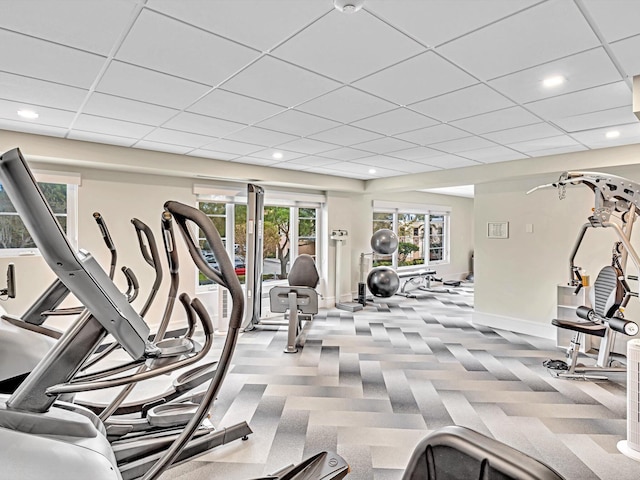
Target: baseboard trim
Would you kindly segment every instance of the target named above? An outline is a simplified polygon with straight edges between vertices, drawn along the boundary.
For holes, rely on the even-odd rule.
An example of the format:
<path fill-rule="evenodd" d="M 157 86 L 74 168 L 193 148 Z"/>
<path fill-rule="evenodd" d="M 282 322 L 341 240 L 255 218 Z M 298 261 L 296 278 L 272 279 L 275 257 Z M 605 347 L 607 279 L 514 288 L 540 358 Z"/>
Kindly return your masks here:
<path fill-rule="evenodd" d="M 523 334 L 554 340 L 556 339 L 556 328 L 549 322 L 545 323 L 541 322 L 536 322 L 510 317 L 474 311 L 472 317 L 472 323 Z"/>

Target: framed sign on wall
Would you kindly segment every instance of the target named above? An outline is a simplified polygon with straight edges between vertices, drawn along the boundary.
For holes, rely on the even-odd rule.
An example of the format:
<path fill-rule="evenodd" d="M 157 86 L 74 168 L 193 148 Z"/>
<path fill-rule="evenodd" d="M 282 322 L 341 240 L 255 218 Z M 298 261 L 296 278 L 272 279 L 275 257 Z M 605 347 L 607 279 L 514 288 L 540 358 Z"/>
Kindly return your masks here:
<path fill-rule="evenodd" d="M 487 222 L 487 237 L 497 239 L 507 239 L 509 236 L 509 222 Z"/>

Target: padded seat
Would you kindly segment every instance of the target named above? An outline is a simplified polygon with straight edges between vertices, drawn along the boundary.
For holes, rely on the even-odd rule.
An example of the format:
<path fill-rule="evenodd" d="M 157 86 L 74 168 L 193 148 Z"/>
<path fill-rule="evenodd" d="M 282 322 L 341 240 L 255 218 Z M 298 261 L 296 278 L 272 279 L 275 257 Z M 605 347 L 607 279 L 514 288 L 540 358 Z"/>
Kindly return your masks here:
<path fill-rule="evenodd" d="M 552 320 L 552 324 L 557 327 L 571 330 L 586 334 L 595 336 L 604 337 L 607 328 L 604 324 L 596 322 L 588 321 L 572 321 L 556 319 Z"/>

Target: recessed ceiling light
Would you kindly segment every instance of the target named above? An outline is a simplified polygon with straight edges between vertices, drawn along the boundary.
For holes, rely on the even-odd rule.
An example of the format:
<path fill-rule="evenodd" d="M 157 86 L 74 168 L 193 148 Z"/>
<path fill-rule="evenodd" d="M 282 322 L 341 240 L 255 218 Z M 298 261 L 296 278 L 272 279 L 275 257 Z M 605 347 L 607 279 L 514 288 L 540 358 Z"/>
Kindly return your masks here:
<path fill-rule="evenodd" d="M 283 158 L 283 154 L 280 152 L 275 152 L 272 154 L 272 158 L 278 160 Z"/>
<path fill-rule="evenodd" d="M 360 10 L 364 4 L 364 0 L 334 0 L 334 7 L 340 11 L 349 14 L 354 13 Z"/>
<path fill-rule="evenodd" d="M 605 136 L 607 137 L 605 138 L 611 139 L 616 138 L 620 136 L 620 133 L 621 132 L 613 130 L 615 131 L 608 131 Z"/>
<path fill-rule="evenodd" d="M 375 174 L 376 172 L 376 170 L 372 168 L 368 170 L 369 174 Z"/>
<path fill-rule="evenodd" d="M 564 77 L 560 76 L 552 76 L 554 77 L 549 77 L 543 80 L 543 85 L 548 88 L 550 88 L 558 86 L 564 83 L 565 79 Z"/>
<path fill-rule="evenodd" d="M 22 109 L 17 111 L 18 116 L 19 116 L 26 119 L 36 119 L 40 116 L 39 115 L 38 113 L 32 110 L 24 109 Z"/>

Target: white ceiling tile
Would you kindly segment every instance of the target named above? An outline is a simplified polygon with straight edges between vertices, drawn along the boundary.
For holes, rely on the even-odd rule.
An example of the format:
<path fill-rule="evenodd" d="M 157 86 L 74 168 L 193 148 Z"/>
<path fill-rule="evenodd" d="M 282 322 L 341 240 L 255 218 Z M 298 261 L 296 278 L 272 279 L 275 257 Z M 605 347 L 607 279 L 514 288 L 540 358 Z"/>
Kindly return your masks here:
<path fill-rule="evenodd" d="M 0 118 L 0 130 L 5 130 L 22 132 L 48 136 L 63 137 L 65 136 L 68 130 L 65 128 L 36 124 L 29 122 L 17 121 Z"/>
<path fill-rule="evenodd" d="M 187 155 L 218 160 L 230 161 L 238 158 L 238 155 L 234 154 L 213 151 L 211 150 L 200 149 L 191 150 Z"/>
<path fill-rule="evenodd" d="M 287 150 L 275 148 L 269 148 L 271 149 L 266 149 L 253 153 L 248 156 L 254 157 L 281 162 L 285 162 L 291 160 L 304 156 L 304 154 Z M 274 158 L 274 154 L 281 154 L 280 158 Z"/>
<path fill-rule="evenodd" d="M 0 65 L 3 71 L 82 88 L 89 88 L 96 78 L 106 59 L 104 57 L 33 38 L 4 30 L 0 30 L 0 45 L 4 45 L 0 50 Z"/>
<path fill-rule="evenodd" d="M 344 147 L 333 150 L 324 152 L 323 151 L 322 156 L 332 159 L 347 161 L 365 157 L 371 155 L 371 153 L 359 150 L 352 148 Z"/>
<path fill-rule="evenodd" d="M 233 154 L 237 156 L 248 155 L 264 149 L 264 147 L 262 146 L 224 139 L 219 139 L 204 147 L 205 149 Z"/>
<path fill-rule="evenodd" d="M 378 168 L 392 167 L 392 169 L 406 173 L 418 173 L 435 170 L 435 168 L 427 165 L 383 155 L 377 155 L 356 160 L 353 162 Z"/>
<path fill-rule="evenodd" d="M 96 143 L 114 145 L 126 147 L 131 147 L 136 141 L 135 139 L 131 138 L 114 135 L 109 135 L 100 133 L 77 130 L 73 130 L 68 134 L 67 138 L 73 140 L 77 140 Z"/>
<path fill-rule="evenodd" d="M 283 167 L 286 165 L 292 168 L 300 167 L 305 169 L 324 166 L 339 163 L 339 161 L 322 157 L 314 156 L 305 156 L 296 159 L 278 164 L 278 167 Z"/>
<path fill-rule="evenodd" d="M 296 136 L 257 127 L 247 127 L 228 136 L 227 138 L 235 141 L 257 145 L 261 145 L 265 147 L 271 147 L 277 145 L 296 139 L 298 137 Z"/>
<path fill-rule="evenodd" d="M 457 39 L 438 48 L 439 52 L 480 79 L 487 80 L 573 54 L 601 44 L 573 1 L 553 0 L 540 4 Z"/>
<path fill-rule="evenodd" d="M 414 55 L 424 51 L 424 47 L 392 27 L 364 11 L 356 15 L 347 15 L 335 10 L 320 19 L 274 50 L 273 55 L 343 82 L 348 83 Z"/>
<path fill-rule="evenodd" d="M 207 86 L 120 62 L 112 61 L 98 84 L 96 91 L 154 104 L 181 109 L 189 105 L 209 90 Z"/>
<path fill-rule="evenodd" d="M 484 134 L 485 137 L 502 144 L 511 143 L 561 135 L 563 134 L 563 132 L 545 122 L 498 131 Z"/>
<path fill-rule="evenodd" d="M 264 56 L 224 84 L 224 89 L 276 104 L 291 107 L 323 94 L 338 87 L 339 83 L 270 56 Z"/>
<path fill-rule="evenodd" d="M 514 103 L 492 89 L 483 84 L 479 84 L 469 87 L 420 102 L 412 104 L 411 108 L 441 121 L 451 121 L 509 107 L 514 105 Z"/>
<path fill-rule="evenodd" d="M 628 77 L 632 77 L 636 75 L 640 74 L 640 60 L 637 53 L 640 46 L 640 35 L 636 35 L 636 36 L 611 44 L 611 48 L 616 58 L 620 63 Z"/>
<path fill-rule="evenodd" d="M 539 150 L 545 150 L 558 148 L 576 146 L 580 143 L 565 134 L 560 136 L 543 138 L 544 139 L 538 139 L 508 144 L 508 147 L 527 154 L 533 153 Z"/>
<path fill-rule="evenodd" d="M 480 163 L 478 162 L 461 157 L 456 155 L 449 154 L 428 158 L 423 162 L 434 167 L 438 167 L 444 169 L 458 168 L 477 165 Z"/>
<path fill-rule="evenodd" d="M 107 135 L 138 139 L 144 136 L 153 130 L 152 126 L 129 122 L 108 118 L 85 114 L 81 114 L 74 123 L 73 130 L 81 130 L 87 132 L 102 133 Z"/>
<path fill-rule="evenodd" d="M 178 110 L 168 108 L 115 96 L 94 92 L 90 97 L 88 101 L 83 108 L 83 112 L 89 114 L 151 125 L 159 125 L 178 113 Z"/>
<path fill-rule="evenodd" d="M 397 64 L 354 83 L 357 87 L 399 104 L 406 105 L 442 94 L 477 83 L 475 79 L 456 66 L 435 53 L 430 51 Z"/>
<path fill-rule="evenodd" d="M 354 146 L 356 148 L 363 150 L 381 154 L 387 153 L 398 150 L 402 150 L 413 147 L 414 145 L 406 141 L 391 137 L 383 137 L 383 138 L 361 143 Z"/>
<path fill-rule="evenodd" d="M 550 155 L 556 155 L 576 152 L 588 150 L 588 148 L 582 145 L 573 145 L 569 146 L 538 150 L 529 154 L 533 157 L 538 157 Z"/>
<path fill-rule="evenodd" d="M 575 133 L 571 135 L 577 140 L 590 148 L 602 148 L 614 146 L 623 145 L 634 143 L 640 143 L 640 123 L 637 122 L 632 124 L 615 126 L 587 131 Z M 606 134 L 611 131 L 617 131 L 620 135 L 615 138 L 607 138 Z"/>
<path fill-rule="evenodd" d="M 146 9 L 141 12 L 118 52 L 115 58 L 131 63 L 209 85 L 216 85 L 259 56 L 259 52 Z"/>
<path fill-rule="evenodd" d="M 309 138 L 345 146 L 376 139 L 382 137 L 379 134 L 351 126 L 347 125 L 341 125 L 341 126 L 334 128 L 309 136 Z"/>
<path fill-rule="evenodd" d="M 332 167 L 338 167 L 338 163 L 330 166 L 314 167 L 309 168 L 305 170 L 307 172 L 339 177 L 346 177 L 358 180 L 365 180 L 372 179 L 377 177 L 366 172 L 347 172 L 331 168 Z"/>
<path fill-rule="evenodd" d="M 350 123 L 369 116 L 393 109 L 396 105 L 350 87 L 345 86 L 297 107 L 297 109 L 303 111 L 321 116 L 343 123 Z"/>
<path fill-rule="evenodd" d="M 405 173 L 403 172 L 389 168 L 375 167 L 375 174 L 368 173 L 372 167 L 361 163 L 349 162 L 342 162 L 340 163 L 334 164 L 329 167 L 330 169 L 343 174 L 346 173 L 352 173 L 361 175 L 367 178 L 381 178 L 401 175 Z"/>
<path fill-rule="evenodd" d="M 182 146 L 144 140 L 140 140 L 132 146 L 135 148 L 143 149 L 147 150 L 165 152 L 177 154 L 185 154 L 193 150 L 192 147 Z"/>
<path fill-rule="evenodd" d="M 200 148 L 216 140 L 215 138 L 202 135 L 195 134 L 164 128 L 158 128 L 145 137 L 144 140 L 146 140 L 170 144 L 195 148 Z"/>
<path fill-rule="evenodd" d="M 583 0 L 585 7 L 596 23 L 599 30 L 607 41 L 611 42 L 637 34 L 640 23 L 640 3 L 634 0 Z"/>
<path fill-rule="evenodd" d="M 254 124 L 273 115 L 284 110 L 284 107 L 230 92 L 218 88 L 212 91 L 193 105 L 187 109 L 193 112 L 246 124 Z"/>
<path fill-rule="evenodd" d="M 638 121 L 631 108 L 626 106 L 605 110 L 553 120 L 556 124 L 568 132 L 575 132 L 579 131 L 605 127 L 613 125 L 619 125 L 633 123 Z"/>
<path fill-rule="evenodd" d="M 428 158 L 442 155 L 441 151 L 431 149 L 427 147 L 416 147 L 412 148 L 398 151 L 394 151 L 391 155 L 395 157 L 407 160 L 419 161 L 423 161 L 428 162 Z"/>
<path fill-rule="evenodd" d="M 55 109 L 44 107 L 35 107 L 27 103 L 7 101 L 0 99 L 0 118 L 17 121 L 23 121 L 25 120 L 18 116 L 17 112 L 22 109 L 33 110 L 40 116 L 36 119 L 27 122 L 36 125 L 44 125 L 68 128 L 74 119 L 75 113 L 70 111 Z"/>
<path fill-rule="evenodd" d="M 107 2 L 100 0 L 57 0 L 53 2 L 49 0 L 29 0 L 12 2 L 10 8 L 4 8 L 0 17 L 0 26 L 22 33 L 104 55 L 107 55 L 120 35 L 124 30 L 135 9 L 135 0 L 111 0 Z"/>
<path fill-rule="evenodd" d="M 3 72 L 0 72 L 0 98 L 8 99 L 19 102 L 26 102 L 31 104 L 69 110 L 75 110 L 79 108 L 88 93 L 88 90 L 58 84 Z"/>
<path fill-rule="evenodd" d="M 335 145 L 307 138 L 300 138 L 280 145 L 278 145 L 284 149 L 311 155 L 313 155 L 335 149 Z"/>
<path fill-rule="evenodd" d="M 616 83 L 601 86 L 560 96 L 529 103 L 525 106 L 530 110 L 546 119 L 555 119 L 619 107 L 627 106 L 631 107 L 632 95 L 628 86 L 625 82 L 621 81 Z"/>
<path fill-rule="evenodd" d="M 164 127 L 182 131 L 195 133 L 212 137 L 223 137 L 246 126 L 245 125 L 220 119 L 187 112 L 182 112 L 165 123 Z"/>
<path fill-rule="evenodd" d="M 146 5 L 174 17 L 263 51 L 267 51 L 321 15 L 334 9 L 332 4 L 313 0 L 261 0 L 253 2 L 248 6 L 246 1 L 230 0 L 202 1 L 198 2 L 197 8 L 192 8 L 193 2 L 177 2 L 173 0 L 148 0 Z M 264 27 L 275 24 L 274 28 Z"/>
<path fill-rule="evenodd" d="M 398 1 L 380 0 L 366 0 L 365 8 L 427 44 L 432 47 L 488 24 L 535 3 L 535 0 L 484 0 L 480 3 L 476 0 L 454 0 L 404 1 L 400 7 Z"/>
<path fill-rule="evenodd" d="M 475 160 L 484 163 L 494 163 L 519 159 L 529 158 L 526 155 L 503 146 L 495 146 L 492 147 L 462 152 L 460 155 L 471 160 Z"/>
<path fill-rule="evenodd" d="M 549 97 L 553 97 L 576 91 L 622 80 L 619 72 L 603 48 L 598 48 L 508 75 L 489 82 L 489 84 L 507 96 L 520 103 L 525 103 Z M 544 79 L 561 75 L 565 79 L 564 83 L 552 88 L 545 87 L 543 83 Z"/>
<path fill-rule="evenodd" d="M 313 115 L 294 110 L 287 110 L 282 113 L 278 114 L 259 123 L 257 126 L 299 136 L 307 136 L 338 126 L 339 123 Z"/>
<path fill-rule="evenodd" d="M 400 108 L 380 114 L 353 123 L 353 125 L 368 129 L 386 135 L 393 135 L 434 125 L 438 123 L 437 121 L 417 113 L 406 108 Z"/>
<path fill-rule="evenodd" d="M 267 166 L 275 166 L 279 161 L 275 160 L 271 160 L 258 158 L 254 157 L 240 157 L 233 160 L 234 163 L 238 163 L 254 165 Z"/>
<path fill-rule="evenodd" d="M 481 134 L 540 122 L 540 119 L 523 108 L 517 106 L 460 120 L 452 122 L 450 124 L 477 134 Z"/>
<path fill-rule="evenodd" d="M 474 136 L 451 140 L 444 142 L 432 144 L 430 146 L 431 148 L 443 151 L 449 153 L 455 153 L 462 152 L 495 146 L 495 143 L 480 137 Z"/>
<path fill-rule="evenodd" d="M 424 128 L 409 132 L 397 135 L 397 137 L 420 145 L 425 145 L 470 136 L 469 133 L 456 128 L 450 125 L 441 124 L 431 127 Z"/>

